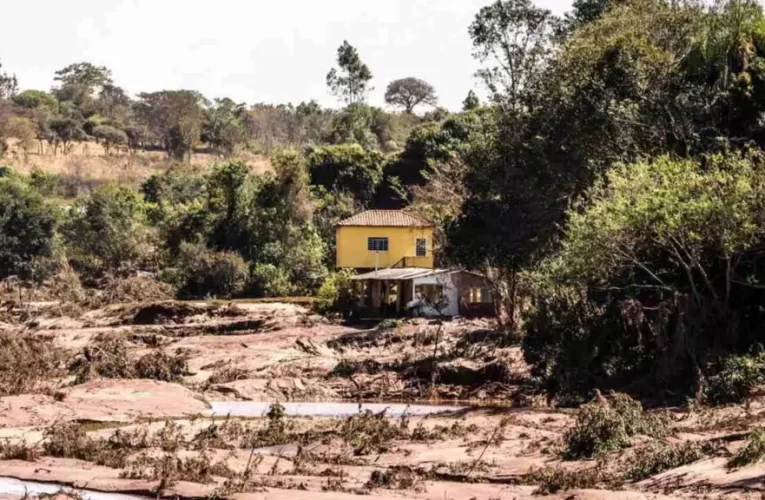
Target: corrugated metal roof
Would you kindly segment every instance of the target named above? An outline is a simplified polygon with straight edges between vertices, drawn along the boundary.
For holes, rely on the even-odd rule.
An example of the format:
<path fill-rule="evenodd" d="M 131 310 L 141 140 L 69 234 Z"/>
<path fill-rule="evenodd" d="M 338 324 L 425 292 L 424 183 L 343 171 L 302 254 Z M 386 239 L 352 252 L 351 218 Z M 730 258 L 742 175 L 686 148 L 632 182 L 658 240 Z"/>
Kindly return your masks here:
<path fill-rule="evenodd" d="M 432 223 L 426 220 L 399 210 L 368 210 L 352 216 L 339 222 L 336 226 L 366 226 L 389 227 L 433 227 Z"/>
<path fill-rule="evenodd" d="M 409 280 L 435 276 L 443 274 L 463 273 L 483 277 L 479 274 L 457 269 L 439 269 L 417 268 L 386 268 L 354 276 L 350 279 L 359 281 L 374 280 L 392 281 L 401 280 Z"/>
<path fill-rule="evenodd" d="M 359 281 L 368 280 L 406 280 L 428 275 L 435 271 L 427 268 L 385 268 L 374 271 L 354 276 L 350 279 Z"/>

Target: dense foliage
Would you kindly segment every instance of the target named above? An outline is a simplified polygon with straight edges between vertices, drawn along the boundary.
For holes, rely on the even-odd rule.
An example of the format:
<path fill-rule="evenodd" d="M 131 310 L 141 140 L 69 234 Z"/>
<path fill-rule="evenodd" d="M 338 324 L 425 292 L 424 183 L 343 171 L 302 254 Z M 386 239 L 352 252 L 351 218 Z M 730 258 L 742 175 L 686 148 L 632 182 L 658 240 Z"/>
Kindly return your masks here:
<path fill-rule="evenodd" d="M 15 276 L 25 279 L 39 279 L 44 266 L 42 260 L 52 256 L 54 249 L 54 236 L 56 221 L 52 207 L 47 204 L 43 197 L 17 179 L 0 177 L 0 279 Z"/>
<path fill-rule="evenodd" d="M 765 247 L 765 234 L 762 229 L 765 215 L 765 166 L 761 153 L 740 154 L 710 155 L 701 160 L 660 158 L 653 161 L 617 166 L 587 192 L 587 210 L 571 211 L 560 251 L 539 267 L 536 277 L 539 288 L 534 308 L 527 323 L 526 356 L 559 388 L 642 386 L 655 388 L 660 384 L 675 387 L 697 383 L 718 363 L 718 356 L 746 352 L 765 339 L 761 307 L 763 275 L 757 258 Z"/>
<path fill-rule="evenodd" d="M 42 280 L 58 260 L 68 261 L 87 285 L 98 286 L 109 277 L 148 273 L 170 282 L 181 296 L 319 294 L 323 308 L 331 312 L 343 300 L 344 274 L 333 274 L 334 223 L 361 208 L 408 208 L 436 222 L 437 262 L 484 272 L 489 279 L 506 331 L 523 339 L 524 353 L 540 383 L 556 394 L 581 400 L 592 388 L 623 390 L 659 398 L 695 397 L 717 404 L 742 399 L 765 378 L 762 365 L 765 234 L 765 18 L 761 5 L 751 0 L 720 0 L 709 6 L 689 0 L 578 0 L 562 19 L 526 0 L 496 0 L 478 11 L 468 30 L 490 101 L 485 106 L 471 90 L 458 114 L 437 108 L 433 85 L 411 76 L 389 83 L 385 100 L 404 112 L 390 113 L 365 102 L 374 78 L 359 49 L 344 41 L 326 83 L 344 107 L 326 110 L 316 103 L 248 105 L 180 89 L 138 94 L 135 100 L 115 84 L 109 69 L 82 62 L 58 71 L 53 90 L 20 90 L 14 75 L 0 73 L 0 154 L 14 146 L 17 155 L 69 154 L 78 143 L 98 141 L 107 155 L 136 154 L 140 150 L 161 150 L 176 161 L 144 182 L 139 192 L 127 186 L 100 186 L 83 193 L 58 183 L 56 175 L 36 172 L 27 177 L 0 169 L 0 275 Z M 208 169 L 182 165 L 203 150 L 221 158 Z M 271 168 L 258 174 L 242 153 L 269 155 Z"/>

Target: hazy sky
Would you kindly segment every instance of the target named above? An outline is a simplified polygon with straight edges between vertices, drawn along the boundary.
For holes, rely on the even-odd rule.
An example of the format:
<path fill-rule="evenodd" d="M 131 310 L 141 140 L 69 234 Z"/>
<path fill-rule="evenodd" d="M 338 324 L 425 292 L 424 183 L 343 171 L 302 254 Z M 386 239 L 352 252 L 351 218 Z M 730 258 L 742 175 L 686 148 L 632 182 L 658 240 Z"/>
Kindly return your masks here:
<path fill-rule="evenodd" d="M 74 62 L 87 61 L 112 68 L 115 82 L 132 94 L 142 91 L 183 88 L 200 91 L 208 97 L 230 97 L 238 101 L 280 103 L 316 99 L 327 106 L 337 103 L 326 91 L 325 76 L 335 62 L 336 50 L 345 38 L 356 47 L 374 75 L 371 103 L 382 106 L 385 86 L 393 79 L 414 75 L 435 85 L 442 105 L 456 110 L 470 89 L 482 88 L 472 75 L 477 67 L 471 56 L 471 43 L 466 31 L 476 12 L 492 0 L 51 0 L 10 1 L 3 9 L 4 24 L 0 32 L 0 60 L 5 71 L 17 74 L 21 88 L 50 89 L 54 71 Z M 559 14 L 569 9 L 570 0 L 540 0 L 536 3 Z"/>

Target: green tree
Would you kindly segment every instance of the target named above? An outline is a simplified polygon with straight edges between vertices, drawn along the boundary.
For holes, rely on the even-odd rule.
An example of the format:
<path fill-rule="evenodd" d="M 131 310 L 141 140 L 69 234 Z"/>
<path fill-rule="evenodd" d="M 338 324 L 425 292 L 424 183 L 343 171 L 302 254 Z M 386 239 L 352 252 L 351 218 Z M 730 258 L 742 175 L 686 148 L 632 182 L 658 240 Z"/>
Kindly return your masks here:
<path fill-rule="evenodd" d="M 14 275 L 24 279 L 40 280 L 45 277 L 43 272 L 45 268 L 42 264 L 43 260 L 53 255 L 56 226 L 55 210 L 46 202 L 42 196 L 13 176 L 0 178 L 0 280 Z"/>
<path fill-rule="evenodd" d="M 313 223 L 321 240 L 326 244 L 327 249 L 323 259 L 326 267 L 330 269 L 335 268 L 336 256 L 336 226 L 338 222 L 360 211 L 362 207 L 352 194 L 347 192 L 329 191 L 323 186 L 311 186 L 311 196 L 314 208 Z"/>
<path fill-rule="evenodd" d="M 146 223 L 146 208 L 140 194 L 128 188 L 114 185 L 106 185 L 99 188 L 86 198 L 80 199 L 70 210 L 62 231 L 67 245 L 68 257 L 73 267 L 89 280 L 96 280 L 108 274 L 122 275 L 146 268 L 152 261 L 154 251 Z"/>
<path fill-rule="evenodd" d="M 566 35 L 574 30 L 596 21 L 602 17 L 608 10 L 622 0 L 574 0 L 571 11 L 565 15 L 563 25 L 563 34 Z"/>
<path fill-rule="evenodd" d="M 327 84 L 333 94 L 339 99 L 349 105 L 361 103 L 365 101 L 367 93 L 372 89 L 368 86 L 373 76 L 370 69 L 362 62 L 356 48 L 344 41 L 337 51 L 338 68 L 331 69 L 326 78 Z"/>
<path fill-rule="evenodd" d="M 240 251 L 244 253 L 247 211 L 252 194 L 248 190 L 248 183 L 251 179 L 249 166 L 240 162 L 230 162 L 217 165 L 209 177 L 207 183 L 207 191 L 206 210 L 209 215 L 210 232 L 208 238 L 208 245 L 219 250 L 234 251 Z"/>
<path fill-rule="evenodd" d="M 54 96 L 44 91 L 36 90 L 25 90 L 15 95 L 12 98 L 14 104 L 18 106 L 32 110 L 43 108 L 46 108 L 56 112 L 58 104 Z"/>
<path fill-rule="evenodd" d="M 0 100 L 12 98 L 15 95 L 18 88 L 18 81 L 15 75 L 10 75 L 4 72 L 0 74 Z M 0 64 L 0 68 L 2 68 L 2 64 Z"/>
<path fill-rule="evenodd" d="M 51 139 L 54 144 L 54 156 L 61 145 L 64 154 L 68 154 L 76 142 L 82 141 L 86 139 L 87 135 L 83 128 L 83 123 L 75 118 L 56 117 L 51 119 L 48 125 L 51 133 Z"/>
<path fill-rule="evenodd" d="M 357 143 L 368 149 L 380 149 L 380 143 L 378 138 L 372 129 L 375 124 L 376 114 L 371 106 L 363 104 L 353 104 L 345 108 L 335 115 L 331 125 L 330 131 L 326 138 L 329 143 L 334 144 Z M 378 132 L 382 131 L 381 123 L 377 123 Z"/>
<path fill-rule="evenodd" d="M 107 125 L 99 125 L 92 130 L 92 136 L 102 144 L 107 155 L 111 153 L 109 152 L 115 147 L 120 147 L 127 146 L 128 142 L 128 137 L 125 132 L 117 128 Z"/>
<path fill-rule="evenodd" d="M 123 130 L 130 126 L 133 120 L 132 111 L 132 101 L 124 89 L 112 84 L 106 84 L 102 88 L 98 96 L 96 103 L 98 114 L 105 118 L 110 126 Z"/>
<path fill-rule="evenodd" d="M 111 72 L 107 68 L 84 62 L 70 65 L 56 72 L 55 80 L 59 82 L 59 86 L 53 88 L 52 92 L 60 103 L 69 105 L 65 113 L 62 107 L 62 117 L 83 121 L 99 112 L 97 96 L 106 87 L 112 85 Z"/>
<path fill-rule="evenodd" d="M 463 102 L 463 111 L 471 111 L 476 109 L 480 107 L 481 103 L 478 97 L 473 90 L 470 90 L 466 98 Z"/>
<path fill-rule="evenodd" d="M 25 161 L 27 158 L 30 150 L 34 148 L 37 135 L 35 125 L 27 118 L 19 116 L 14 116 L 9 119 L 5 127 L 5 136 L 14 138 L 18 140 L 18 146 L 23 150 Z"/>
<path fill-rule="evenodd" d="M 177 288 L 180 296 L 186 298 L 205 298 L 209 297 L 228 298 L 241 294 L 247 285 L 249 277 L 247 265 L 238 254 L 230 252 L 218 252 L 212 251 L 201 244 L 182 243 L 178 256 L 174 261 L 172 268 L 165 270 L 165 278 L 172 282 Z"/>
<path fill-rule="evenodd" d="M 184 90 L 174 90 L 139 94 L 135 107 L 137 119 L 143 124 L 153 140 L 160 144 L 171 157 L 181 160 L 185 158 L 190 161 L 193 148 L 200 139 L 204 115 L 203 105 L 207 102 L 199 92 Z"/>
<path fill-rule="evenodd" d="M 54 142 L 54 133 L 51 128 L 51 121 L 55 118 L 59 111 L 59 104 L 56 98 L 52 94 L 38 90 L 26 90 L 16 94 L 13 98 L 13 103 L 17 106 L 24 109 L 24 114 L 30 118 L 34 124 L 36 137 L 40 145 L 39 153 L 43 154 L 43 142 L 47 141 L 50 143 Z"/>
<path fill-rule="evenodd" d="M 101 89 L 108 85 L 112 85 L 112 74 L 110 70 L 103 66 L 97 66 L 87 62 L 75 63 L 55 72 L 54 80 L 60 82 L 62 87 L 77 88 L 91 96 Z"/>
<path fill-rule="evenodd" d="M 237 104 L 233 100 L 226 98 L 224 99 L 216 99 L 211 106 L 206 109 L 204 122 L 201 135 L 201 140 L 209 144 L 216 149 L 219 154 L 232 155 L 237 147 L 246 141 L 244 122 L 246 115 L 246 108 L 244 104 Z"/>
<path fill-rule="evenodd" d="M 363 104 L 353 104 L 334 114 L 329 128 L 323 139 L 330 144 L 358 143 L 367 149 L 373 149 L 389 152 L 396 151 L 405 141 L 412 129 L 422 121 L 416 115 L 389 113 L 381 109 Z"/>
<path fill-rule="evenodd" d="M 436 106 L 438 101 L 436 93 L 432 85 L 420 79 L 412 77 L 408 77 L 391 82 L 386 89 L 385 100 L 387 104 L 403 108 L 405 112 L 411 114 L 417 106 L 424 104 L 432 106 Z"/>
<path fill-rule="evenodd" d="M 150 222 L 157 230 L 166 258 L 172 261 L 177 257 L 183 242 L 207 241 L 210 213 L 205 208 L 206 201 L 207 179 L 200 173 L 184 165 L 175 165 L 160 174 L 155 174 L 144 182 L 140 189 L 148 205 L 147 215 Z"/>
<path fill-rule="evenodd" d="M 382 177 L 383 166 L 386 160 L 385 155 L 374 151 L 367 151 L 358 144 L 345 144 L 343 145 L 316 147 L 308 150 L 306 158 L 312 185 L 322 186 L 329 191 L 350 193 L 363 205 L 369 204 Z"/>
<path fill-rule="evenodd" d="M 553 251 L 569 203 L 587 189 L 596 177 L 617 161 L 635 159 L 641 155 L 654 155 L 669 150 L 687 155 L 691 142 L 702 136 L 695 128 L 694 111 L 704 113 L 704 89 L 689 86 L 682 73 L 682 58 L 690 52 L 698 11 L 692 7 L 640 0 L 608 10 L 600 19 L 575 32 L 553 59 L 545 59 L 545 78 L 528 87 L 519 104 L 498 107 L 494 123 L 475 135 L 462 156 L 468 171 L 465 176 L 468 193 L 461 214 L 448 229 L 450 257 L 468 267 L 481 268 L 493 276 L 498 296 L 505 298 L 512 325 L 518 325 L 513 316 L 519 271 Z M 511 88 L 504 102 L 515 102 Z M 487 14 L 497 15 L 498 3 Z"/>
<path fill-rule="evenodd" d="M 491 121 L 492 114 L 491 110 L 478 110 L 478 111 L 455 114 L 438 123 L 428 123 L 413 129 L 407 140 L 403 150 L 399 155 L 384 166 L 383 180 L 377 192 L 375 202 L 379 207 L 400 208 L 412 200 L 414 186 L 424 186 L 429 180 L 428 174 L 432 172 L 432 167 L 450 162 L 460 156 L 463 150 L 469 146 L 474 133 L 482 129 L 486 121 Z"/>
<path fill-rule="evenodd" d="M 718 359 L 731 354 L 744 354 L 765 339 L 761 306 L 764 276 L 757 257 L 765 246 L 764 225 L 765 175 L 762 152 L 705 156 L 701 161 L 672 159 L 668 156 L 614 168 L 587 193 L 587 205 L 571 209 L 560 253 L 548 259 L 531 279 L 540 287 L 527 320 L 526 357 L 555 390 L 580 394 L 595 386 L 602 389 L 626 387 L 656 396 L 659 388 L 691 395 L 719 368 Z"/>
<path fill-rule="evenodd" d="M 300 143 L 311 146 L 316 145 L 323 141 L 326 136 L 330 121 L 333 114 L 331 110 L 323 109 L 317 102 L 313 100 L 309 102 L 301 102 L 295 109 L 297 125 L 296 129 L 299 133 Z"/>
<path fill-rule="evenodd" d="M 554 19 L 549 10 L 537 8 L 528 0 L 498 0 L 489 6 L 482 8 L 468 30 L 473 42 L 474 54 L 479 61 L 490 65 L 478 71 L 477 75 L 483 79 L 495 100 L 506 103 L 516 111 L 528 105 L 530 88 L 533 78 L 539 75 L 547 61 L 550 52 L 551 38 Z"/>
<path fill-rule="evenodd" d="M 255 265 L 269 265 L 278 270 L 274 278 L 278 275 L 287 275 L 291 294 L 313 294 L 323 281 L 327 271 L 325 266 L 326 246 L 312 222 L 314 208 L 309 187 L 306 164 L 301 154 L 293 150 L 284 150 L 277 153 L 272 159 L 275 171 L 274 175 L 260 176 L 252 189 L 253 195 L 247 217 L 247 245 L 246 256 Z M 253 270 L 253 279 L 256 274 Z"/>
<path fill-rule="evenodd" d="M 737 145 L 745 144 L 748 138 L 754 138 L 762 145 L 765 138 L 761 115 L 765 102 L 765 89 L 761 83 L 765 75 L 765 18 L 762 7 L 758 2 L 746 0 L 719 1 L 703 16 L 690 53 L 684 60 L 684 68 L 687 76 L 695 85 L 707 87 L 703 110 L 708 113 L 699 117 L 701 131 L 699 135 L 704 149 L 708 149 L 710 142 L 717 143 L 721 136 Z M 702 128 L 704 122 L 715 125 Z"/>

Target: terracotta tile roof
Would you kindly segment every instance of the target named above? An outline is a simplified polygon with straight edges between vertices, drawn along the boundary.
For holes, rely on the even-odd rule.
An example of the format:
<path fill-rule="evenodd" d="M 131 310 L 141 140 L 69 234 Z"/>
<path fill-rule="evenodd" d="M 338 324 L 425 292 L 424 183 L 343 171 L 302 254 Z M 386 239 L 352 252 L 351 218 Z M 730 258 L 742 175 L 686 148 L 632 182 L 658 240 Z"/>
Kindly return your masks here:
<path fill-rule="evenodd" d="M 426 220 L 399 210 L 369 210 L 357 214 L 339 222 L 336 226 L 366 226 L 389 227 L 433 227 L 432 223 Z"/>

